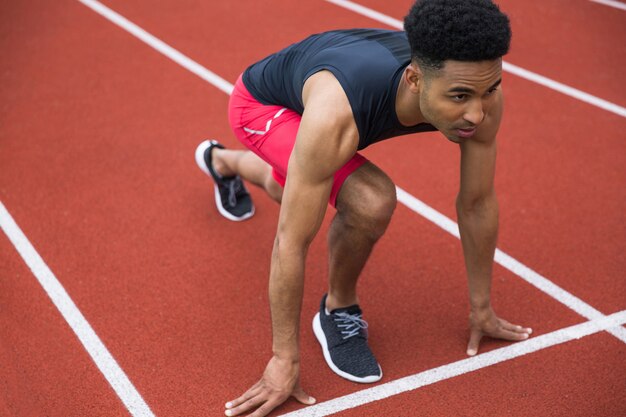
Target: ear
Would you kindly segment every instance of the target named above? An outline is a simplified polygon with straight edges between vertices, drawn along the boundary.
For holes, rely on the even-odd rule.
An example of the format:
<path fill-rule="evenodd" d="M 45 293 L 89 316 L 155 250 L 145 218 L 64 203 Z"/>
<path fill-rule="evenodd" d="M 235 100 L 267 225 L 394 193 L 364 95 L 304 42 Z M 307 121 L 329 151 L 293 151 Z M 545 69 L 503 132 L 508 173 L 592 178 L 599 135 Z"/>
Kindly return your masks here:
<path fill-rule="evenodd" d="M 416 62 L 412 61 L 405 70 L 404 75 L 406 81 L 410 91 L 414 93 L 419 93 L 424 85 L 424 73 Z"/>

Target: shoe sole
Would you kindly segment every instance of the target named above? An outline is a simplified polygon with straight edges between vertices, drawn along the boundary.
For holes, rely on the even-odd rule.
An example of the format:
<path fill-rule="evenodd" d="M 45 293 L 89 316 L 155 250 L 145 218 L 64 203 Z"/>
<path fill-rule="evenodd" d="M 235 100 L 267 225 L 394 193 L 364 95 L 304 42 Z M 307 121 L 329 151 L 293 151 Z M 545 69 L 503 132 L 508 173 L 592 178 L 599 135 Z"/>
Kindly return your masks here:
<path fill-rule="evenodd" d="M 324 359 L 333 372 L 342 377 L 351 381 L 359 383 L 371 383 L 379 381 L 382 377 L 382 370 L 379 365 L 380 376 L 357 377 L 341 370 L 333 363 L 328 348 L 326 338 L 321 326 L 320 317 L 319 319 L 320 314 L 318 311 L 313 320 L 313 330 L 316 337 L 322 348 Z"/>
<path fill-rule="evenodd" d="M 207 140 L 200 144 L 197 148 L 195 152 L 195 160 L 198 166 L 214 183 L 214 191 L 216 206 L 220 214 L 226 218 L 232 221 L 242 221 L 248 219 L 254 215 L 254 206 L 251 211 L 240 217 L 237 217 L 228 212 L 221 204 L 221 198 L 218 187 L 206 165 L 204 158 L 204 154 L 211 144 L 211 141 Z"/>

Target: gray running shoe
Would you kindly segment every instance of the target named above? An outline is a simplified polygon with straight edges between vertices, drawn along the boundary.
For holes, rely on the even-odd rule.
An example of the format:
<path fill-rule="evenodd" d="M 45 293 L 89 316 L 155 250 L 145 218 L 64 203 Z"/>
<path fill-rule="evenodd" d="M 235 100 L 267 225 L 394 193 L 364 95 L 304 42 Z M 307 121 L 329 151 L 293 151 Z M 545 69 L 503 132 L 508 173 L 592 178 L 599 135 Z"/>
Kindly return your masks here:
<path fill-rule="evenodd" d="M 367 324 L 362 318 L 362 312 L 358 305 L 336 309 L 327 314 L 325 305 L 326 295 L 321 300 L 320 310 L 313 319 L 313 329 L 316 337 L 321 345 L 325 360 L 333 372 L 351 381 L 362 383 L 370 383 L 378 381 L 382 378 L 382 371 L 367 343 Z"/>
<path fill-rule="evenodd" d="M 254 207 L 251 198 L 240 177 L 238 176 L 223 177 L 216 172 L 212 165 L 211 156 L 211 152 L 214 147 L 224 149 L 224 146 L 214 140 L 208 140 L 201 143 L 197 148 L 195 154 L 195 159 L 197 164 L 202 171 L 213 179 L 214 183 L 216 205 L 219 212 L 228 219 L 234 221 L 241 221 L 250 218 L 254 213 Z"/>

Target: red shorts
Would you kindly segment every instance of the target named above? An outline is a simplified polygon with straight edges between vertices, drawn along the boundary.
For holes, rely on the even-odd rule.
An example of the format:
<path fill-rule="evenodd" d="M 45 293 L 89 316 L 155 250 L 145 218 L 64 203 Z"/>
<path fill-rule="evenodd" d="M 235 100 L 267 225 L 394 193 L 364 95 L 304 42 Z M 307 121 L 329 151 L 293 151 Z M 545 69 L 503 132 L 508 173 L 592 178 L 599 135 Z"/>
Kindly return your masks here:
<path fill-rule="evenodd" d="M 284 187 L 287 174 L 288 161 L 292 151 L 301 119 L 301 115 L 289 109 L 274 105 L 265 105 L 259 102 L 249 93 L 240 76 L 235 84 L 229 103 L 229 122 L 236 136 L 240 142 L 272 166 L 272 173 L 277 182 Z M 368 160 L 357 152 L 346 164 L 335 173 L 329 203 L 335 206 L 338 193 L 343 183 L 348 176 Z"/>

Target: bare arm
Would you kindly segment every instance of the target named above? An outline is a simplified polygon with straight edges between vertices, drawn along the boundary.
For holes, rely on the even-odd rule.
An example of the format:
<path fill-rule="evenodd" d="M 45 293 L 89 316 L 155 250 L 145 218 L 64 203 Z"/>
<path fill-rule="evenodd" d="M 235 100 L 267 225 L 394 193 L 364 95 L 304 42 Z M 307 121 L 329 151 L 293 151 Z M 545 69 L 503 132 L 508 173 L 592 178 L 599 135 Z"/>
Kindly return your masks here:
<path fill-rule="evenodd" d="M 475 137 L 461 143 L 461 184 L 456 203 L 459 227 L 467 272 L 471 312 L 470 317 L 471 330 L 467 353 L 472 356 L 477 353 L 480 340 L 484 335 L 511 340 L 522 340 L 527 338 L 532 330 L 511 324 L 497 317 L 493 311 L 490 297 L 492 277 L 493 259 L 497 241 L 499 209 L 494 186 L 496 155 L 496 135 L 502 112 L 502 99 L 499 95 Z"/>
<path fill-rule="evenodd" d="M 492 272 L 493 257 L 497 240 L 499 210 L 493 183 L 495 170 L 496 150 L 495 137 L 486 141 L 470 140 L 461 144 L 461 182 L 460 191 L 456 201 L 458 219 L 468 278 L 471 309 L 478 309 L 490 306 L 490 288 Z"/>
<path fill-rule="evenodd" d="M 272 255 L 269 289 L 273 336 L 273 355 L 262 379 L 241 397 L 232 402 L 231 416 L 259 407 L 251 416 L 256 417 L 264 416 L 292 395 L 302 402 L 309 403 L 308 397 L 299 386 L 299 324 L 304 282 L 304 265 L 309 246 L 319 229 L 325 213 L 332 186 L 334 173 L 355 154 L 358 142 L 358 133 L 347 98 L 337 80 L 329 72 L 321 72 L 310 77 L 305 84 L 303 95 L 305 108 L 293 151 L 289 162 L 287 179 L 282 200 L 277 232 Z"/>

